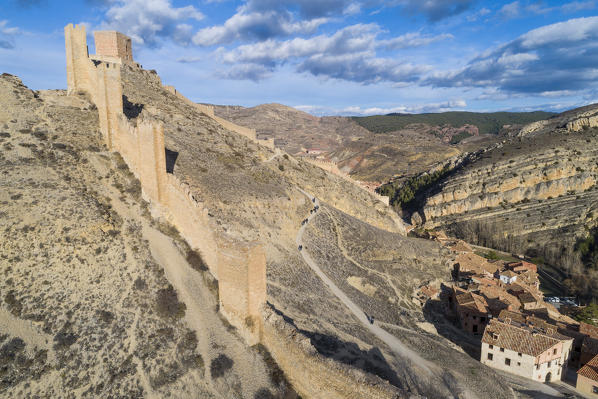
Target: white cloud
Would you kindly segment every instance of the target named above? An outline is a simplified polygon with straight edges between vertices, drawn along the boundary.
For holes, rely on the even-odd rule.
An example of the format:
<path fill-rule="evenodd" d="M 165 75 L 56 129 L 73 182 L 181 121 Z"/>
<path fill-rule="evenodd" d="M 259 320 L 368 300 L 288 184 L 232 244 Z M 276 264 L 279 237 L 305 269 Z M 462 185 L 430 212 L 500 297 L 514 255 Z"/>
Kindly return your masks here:
<path fill-rule="evenodd" d="M 102 24 L 102 29 L 114 29 L 129 35 L 136 43 L 156 46 L 160 37 L 168 37 L 180 44 L 187 45 L 192 37 L 192 27 L 183 21 L 204 19 L 204 15 L 193 6 L 174 7 L 170 0 L 112 0 L 109 8 L 106 13 L 106 19 Z"/>
<path fill-rule="evenodd" d="M 535 94 L 574 92 L 580 93 L 595 88 L 598 76 L 598 17 L 572 19 L 531 30 L 512 41 L 487 52 L 470 61 L 467 66 L 459 70 L 431 74 L 423 83 L 435 87 L 475 87 L 496 88 L 499 92 Z"/>
<path fill-rule="evenodd" d="M 380 48 L 393 49 L 428 45 L 437 41 L 453 37 L 449 33 L 435 36 L 423 36 L 419 32 L 404 35 L 393 39 L 377 40 L 381 30 L 377 24 L 357 24 L 343 28 L 331 35 L 319 35 L 307 39 L 301 38 L 279 41 L 271 39 L 253 44 L 242 45 L 231 51 L 220 50 L 219 52 L 224 62 L 229 64 L 246 63 L 259 64 L 272 70 L 278 65 L 290 62 L 298 63 L 297 70 L 310 73 L 316 76 L 335 78 L 369 84 L 381 81 L 387 81 L 403 85 L 411 83 L 418 79 L 419 75 L 429 69 L 425 66 L 406 63 L 387 58 L 376 58 L 376 50 Z"/>
<path fill-rule="evenodd" d="M 312 33 L 321 25 L 327 21 L 326 17 L 305 21 L 294 21 L 290 14 L 271 11 L 263 13 L 259 12 L 246 13 L 240 12 L 234 15 L 230 18 L 222 25 L 209 27 L 202 29 L 193 36 L 193 43 L 202 46 L 209 46 L 228 43 L 238 40 L 247 40 L 252 39 L 263 40 L 277 36 L 286 36 L 294 34 L 299 34 Z"/>
<path fill-rule="evenodd" d="M 412 33 L 408 33 L 398 37 L 392 39 L 381 41 L 380 44 L 381 44 L 389 49 L 394 49 L 392 50 L 414 47 L 419 47 L 424 46 L 440 41 L 455 38 L 452 34 L 447 33 L 441 34 L 434 36 L 422 36 L 420 32 L 414 32 Z"/>
<path fill-rule="evenodd" d="M 225 79 L 238 80 L 251 80 L 256 82 L 265 79 L 271 75 L 271 71 L 267 68 L 261 65 L 251 64 L 238 64 L 225 71 L 218 72 L 216 75 L 217 77 Z"/>
<path fill-rule="evenodd" d="M 200 62 L 204 59 L 202 57 L 196 56 L 184 56 L 176 59 L 177 62 L 182 63 L 195 63 Z"/>
<path fill-rule="evenodd" d="M 519 16 L 521 12 L 520 4 L 518 0 L 513 2 L 505 5 L 499 9 L 498 14 L 504 18 L 511 19 L 511 18 L 515 18 Z"/>
<path fill-rule="evenodd" d="M 462 110 L 467 107 L 467 102 L 462 99 L 456 99 L 443 102 L 438 102 L 419 104 L 405 105 L 401 105 L 389 107 L 372 107 L 350 106 L 342 108 L 338 108 L 309 105 L 298 105 L 293 108 L 316 115 L 332 115 L 355 116 L 380 115 L 395 113 L 404 113 L 445 112 L 449 111 Z"/>
<path fill-rule="evenodd" d="M 15 45 L 15 41 L 14 36 L 22 32 L 18 28 L 14 27 L 9 27 L 9 23 L 8 20 L 0 20 L 0 49 L 14 49 Z"/>

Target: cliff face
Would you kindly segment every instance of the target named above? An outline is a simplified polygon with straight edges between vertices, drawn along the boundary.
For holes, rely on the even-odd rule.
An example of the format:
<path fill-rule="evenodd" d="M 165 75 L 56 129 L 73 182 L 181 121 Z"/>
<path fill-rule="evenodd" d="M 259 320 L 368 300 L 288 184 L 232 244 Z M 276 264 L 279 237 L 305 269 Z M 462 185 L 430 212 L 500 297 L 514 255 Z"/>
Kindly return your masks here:
<path fill-rule="evenodd" d="M 442 227 L 484 244 L 492 244 L 507 250 L 524 252 L 541 248 L 551 243 L 571 249 L 577 238 L 584 235 L 589 227 L 595 225 L 598 214 L 598 130 L 591 128 L 575 129 L 580 120 L 586 120 L 588 113 L 598 109 L 586 107 L 578 112 L 571 111 L 546 121 L 533 124 L 523 129 L 519 137 L 505 142 L 488 151 L 468 155 L 449 173 L 424 195 L 420 203 L 420 208 L 413 220 L 417 222 L 421 219 L 426 227 Z"/>

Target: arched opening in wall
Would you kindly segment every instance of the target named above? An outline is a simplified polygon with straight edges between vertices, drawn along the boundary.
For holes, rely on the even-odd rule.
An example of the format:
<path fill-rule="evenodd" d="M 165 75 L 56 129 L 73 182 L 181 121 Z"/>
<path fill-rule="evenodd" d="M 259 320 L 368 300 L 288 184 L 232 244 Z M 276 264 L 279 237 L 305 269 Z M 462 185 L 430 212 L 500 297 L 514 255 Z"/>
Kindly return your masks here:
<path fill-rule="evenodd" d="M 545 381 L 546 382 L 551 382 L 552 376 L 551 372 L 549 372 L 546 374 Z"/>
<path fill-rule="evenodd" d="M 170 149 L 165 148 L 166 168 L 166 172 L 172 174 L 174 173 L 174 170 L 175 164 L 179 154 L 178 152 L 169 150 Z"/>

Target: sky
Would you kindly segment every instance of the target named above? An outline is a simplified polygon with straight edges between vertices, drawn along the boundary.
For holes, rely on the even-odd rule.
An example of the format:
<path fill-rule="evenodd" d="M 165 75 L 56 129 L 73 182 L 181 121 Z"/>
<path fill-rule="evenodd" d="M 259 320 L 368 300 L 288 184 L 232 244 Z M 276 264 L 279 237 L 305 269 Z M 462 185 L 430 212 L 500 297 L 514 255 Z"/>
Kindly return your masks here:
<path fill-rule="evenodd" d="M 92 31 L 97 30 L 118 30 L 133 38 L 133 57 L 147 69 L 155 69 L 165 84 L 173 85 L 194 102 L 250 106 L 273 102 L 285 104 L 316 115 L 359 115 L 455 111 L 561 111 L 598 101 L 598 0 L 554 1 L 404 0 L 0 0 L 0 71 L 17 75 L 32 89 L 66 89 L 64 26 L 69 23 L 84 24 L 87 28 L 90 53 L 94 53 Z"/>

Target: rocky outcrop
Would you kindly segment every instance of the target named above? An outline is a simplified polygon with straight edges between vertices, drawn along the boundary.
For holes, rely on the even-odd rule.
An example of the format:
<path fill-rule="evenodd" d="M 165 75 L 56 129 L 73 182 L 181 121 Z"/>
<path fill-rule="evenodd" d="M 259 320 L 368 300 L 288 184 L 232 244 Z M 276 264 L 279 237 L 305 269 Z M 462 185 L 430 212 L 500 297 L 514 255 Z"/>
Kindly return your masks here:
<path fill-rule="evenodd" d="M 591 128 L 577 128 L 595 122 L 595 117 L 582 116 L 592 111 L 585 110 L 577 114 L 571 112 L 547 121 L 534 123 L 521 131 L 529 136 L 516 138 L 485 151 L 463 157 L 452 165 L 453 171 L 425 194 L 414 221 L 420 220 L 427 227 L 441 227 L 463 234 L 466 229 L 477 242 L 488 244 L 500 242 L 511 247 L 502 249 L 525 251 L 554 242 L 571 248 L 577 237 L 584 235 L 587 228 L 595 225 L 598 214 L 598 131 Z M 552 131 L 535 134 L 552 125 Z M 568 119 L 566 130 L 558 126 Z"/>

